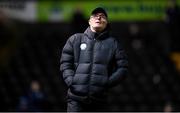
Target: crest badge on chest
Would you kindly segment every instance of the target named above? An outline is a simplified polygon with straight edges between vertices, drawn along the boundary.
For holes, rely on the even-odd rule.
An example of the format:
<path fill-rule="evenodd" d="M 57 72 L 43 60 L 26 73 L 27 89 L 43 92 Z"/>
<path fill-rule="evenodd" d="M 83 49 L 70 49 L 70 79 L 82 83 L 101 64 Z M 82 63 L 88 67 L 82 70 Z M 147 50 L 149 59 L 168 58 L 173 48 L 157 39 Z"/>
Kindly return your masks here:
<path fill-rule="evenodd" d="M 81 50 L 85 50 L 87 48 L 87 44 L 86 43 L 82 43 L 80 46 Z"/>

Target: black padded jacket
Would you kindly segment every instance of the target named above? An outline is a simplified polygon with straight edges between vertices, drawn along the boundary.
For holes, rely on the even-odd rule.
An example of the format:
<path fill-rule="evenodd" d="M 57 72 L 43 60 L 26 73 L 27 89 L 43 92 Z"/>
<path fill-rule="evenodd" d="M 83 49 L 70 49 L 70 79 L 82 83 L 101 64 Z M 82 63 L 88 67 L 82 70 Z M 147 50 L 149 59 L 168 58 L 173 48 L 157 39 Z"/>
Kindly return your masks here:
<path fill-rule="evenodd" d="M 66 84 L 68 85 L 70 93 L 71 94 L 77 97 L 77 98 L 90 96 L 95 97 L 99 97 L 108 89 L 113 86 L 115 86 L 120 83 L 121 79 L 125 76 L 127 75 L 128 67 L 127 55 L 125 53 L 118 41 L 114 38 L 110 36 L 108 30 L 106 30 L 98 35 L 99 36 L 95 37 L 95 33 L 91 31 L 89 27 L 88 27 L 84 33 L 78 33 L 71 36 L 67 41 L 62 51 L 62 55 L 60 61 L 60 70 L 61 70 L 63 74 L 63 78 Z"/>

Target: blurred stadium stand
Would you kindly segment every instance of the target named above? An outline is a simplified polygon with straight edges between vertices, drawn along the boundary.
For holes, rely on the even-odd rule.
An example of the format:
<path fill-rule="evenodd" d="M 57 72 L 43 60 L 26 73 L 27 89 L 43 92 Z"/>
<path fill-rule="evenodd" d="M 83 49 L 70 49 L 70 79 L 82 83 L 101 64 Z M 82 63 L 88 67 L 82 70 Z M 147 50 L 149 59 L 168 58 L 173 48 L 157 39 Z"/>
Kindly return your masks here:
<path fill-rule="evenodd" d="M 111 27 L 113 36 L 117 37 L 122 43 L 128 55 L 129 63 L 129 75 L 120 85 L 110 90 L 110 94 L 109 100 L 112 111 L 163 111 L 164 107 L 167 103 L 171 103 L 174 111 L 180 111 L 180 77 L 177 69 L 170 56 L 171 51 L 169 42 L 170 38 L 166 24 L 162 21 L 148 21 L 144 22 L 140 21 L 141 22 L 112 22 Z M 72 35 L 71 28 L 71 24 L 66 22 L 46 23 L 33 23 L 23 22 L 15 20 L 15 26 L 17 31 L 18 37 L 16 40 L 11 42 L 12 39 L 8 39 L 7 46 L 1 46 L 0 52 L 0 56 L 2 56 L 3 51 L 6 51 L 6 57 L 1 57 L 0 61 L 6 62 L 1 64 L 0 73 L 0 111 L 15 111 L 20 97 L 26 92 L 29 87 L 30 82 L 35 79 L 41 82 L 44 93 L 46 93 L 49 104 L 49 108 L 43 111 L 66 111 L 66 87 L 61 77 L 61 73 L 59 71 L 59 62 L 61 51 L 68 37 Z M 131 29 L 135 29 L 135 34 L 132 33 Z M 5 48 L 13 48 L 13 52 L 11 49 L 2 49 Z M 179 57 L 175 58 L 179 60 Z"/>

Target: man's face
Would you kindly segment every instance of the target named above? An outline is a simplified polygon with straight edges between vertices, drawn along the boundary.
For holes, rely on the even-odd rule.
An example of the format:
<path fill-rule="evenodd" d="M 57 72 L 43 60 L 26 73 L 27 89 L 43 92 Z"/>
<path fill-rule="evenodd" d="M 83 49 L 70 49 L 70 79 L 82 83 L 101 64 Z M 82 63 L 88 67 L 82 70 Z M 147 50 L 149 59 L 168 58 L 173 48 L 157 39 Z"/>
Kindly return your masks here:
<path fill-rule="evenodd" d="M 106 16 L 102 13 L 96 13 L 98 14 L 91 15 L 90 19 L 89 20 L 89 24 L 91 28 L 91 30 L 93 30 L 97 32 L 99 32 L 103 31 L 106 27 L 108 22 L 107 23 L 107 19 Z"/>

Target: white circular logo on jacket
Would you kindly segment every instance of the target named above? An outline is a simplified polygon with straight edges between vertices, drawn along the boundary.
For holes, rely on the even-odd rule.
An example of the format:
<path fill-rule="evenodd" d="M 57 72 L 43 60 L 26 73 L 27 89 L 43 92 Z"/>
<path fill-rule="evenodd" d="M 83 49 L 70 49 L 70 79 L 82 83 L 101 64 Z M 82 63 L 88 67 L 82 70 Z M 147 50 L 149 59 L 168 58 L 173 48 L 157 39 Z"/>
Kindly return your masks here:
<path fill-rule="evenodd" d="M 81 50 L 85 50 L 87 46 L 87 44 L 83 43 L 80 45 Z"/>

